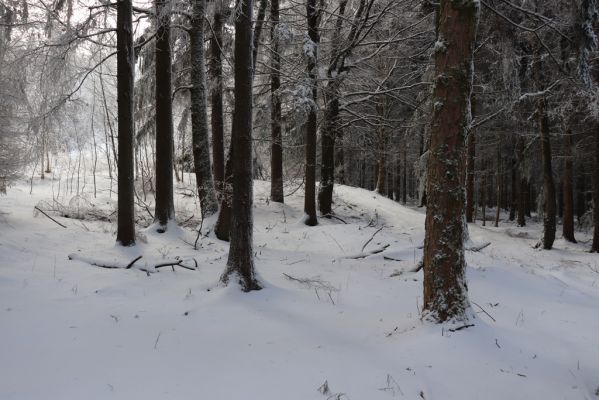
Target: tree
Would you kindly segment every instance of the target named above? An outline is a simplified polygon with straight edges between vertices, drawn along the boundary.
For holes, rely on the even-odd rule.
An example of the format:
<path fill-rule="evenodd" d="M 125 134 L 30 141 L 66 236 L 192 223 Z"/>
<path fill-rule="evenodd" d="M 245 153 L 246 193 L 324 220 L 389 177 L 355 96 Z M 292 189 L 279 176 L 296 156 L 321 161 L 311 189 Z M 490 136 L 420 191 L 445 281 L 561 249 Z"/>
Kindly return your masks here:
<path fill-rule="evenodd" d="M 134 132 L 133 109 L 134 69 L 133 34 L 132 25 L 132 0 L 121 0 L 117 6 L 117 52 L 118 124 L 118 205 L 117 242 L 124 246 L 131 246 L 135 244 L 134 199 L 134 165 L 133 136 Z"/>
<path fill-rule="evenodd" d="M 173 193 L 173 129 L 172 106 L 171 72 L 172 68 L 170 34 L 170 9 L 168 0 L 155 0 L 156 21 L 157 25 L 155 43 L 155 72 L 156 76 L 155 89 L 156 93 L 155 97 L 156 103 L 155 119 L 156 131 L 156 189 L 155 220 L 158 224 L 157 232 L 165 232 L 169 221 L 174 220 L 175 216 Z"/>
<path fill-rule="evenodd" d="M 278 92 L 281 86 L 280 79 L 280 70 L 281 66 L 279 50 L 278 27 L 279 29 L 279 0 L 271 0 L 270 19 L 271 17 L 271 41 L 272 53 L 271 82 L 271 200 L 280 203 L 284 202 L 283 183 L 283 147 L 281 129 L 281 103 L 280 96 Z"/>
<path fill-rule="evenodd" d="M 305 189 L 304 206 L 305 218 L 304 223 L 309 226 L 314 226 L 318 224 L 316 212 L 316 157 L 317 123 L 316 107 L 317 95 L 317 82 L 316 78 L 317 66 L 318 44 L 320 40 L 318 29 L 318 22 L 319 14 L 316 7 L 316 0 L 307 0 L 306 5 L 308 32 L 308 36 L 305 40 L 304 51 L 307 62 L 306 69 L 311 88 L 313 105 L 310 108 L 305 129 Z"/>
<path fill-rule="evenodd" d="M 438 23 L 438 34 L 434 57 L 435 67 L 435 85 L 433 95 L 433 113 L 431 127 L 431 138 L 427 177 L 427 209 L 425 226 L 424 265 L 424 298 L 423 311 L 426 318 L 436 322 L 468 319 L 469 304 L 465 276 L 465 269 L 463 223 L 465 202 L 464 191 L 465 169 L 464 151 L 466 138 L 470 123 L 470 101 L 473 73 L 473 57 L 480 5 L 477 0 L 466 0 L 458 2 L 450 0 L 441 0 Z"/>
<path fill-rule="evenodd" d="M 191 26 L 189 31 L 190 39 L 191 73 L 190 105 L 192 126 L 192 143 L 196 180 L 203 219 L 217 212 L 218 207 L 212 174 L 209 149 L 207 105 L 207 91 L 204 46 L 204 24 L 206 0 L 192 0 L 192 9 Z"/>
<path fill-rule="evenodd" d="M 252 147 L 252 82 L 253 78 L 252 59 L 252 0 L 238 0 L 235 28 L 234 72 L 235 84 L 235 106 L 233 115 L 232 140 L 233 191 L 229 254 L 226 268 L 220 280 L 226 285 L 232 277 L 238 280 L 243 291 L 260 290 L 261 286 L 256 277 L 254 265 L 253 244 L 253 216 L 252 212 L 253 200 Z"/>

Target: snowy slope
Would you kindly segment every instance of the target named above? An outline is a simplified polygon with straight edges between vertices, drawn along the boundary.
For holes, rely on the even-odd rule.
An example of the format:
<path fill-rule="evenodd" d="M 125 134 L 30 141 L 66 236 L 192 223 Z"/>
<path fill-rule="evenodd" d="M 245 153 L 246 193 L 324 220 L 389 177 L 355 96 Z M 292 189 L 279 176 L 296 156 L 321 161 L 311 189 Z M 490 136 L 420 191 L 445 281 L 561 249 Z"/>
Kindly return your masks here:
<path fill-rule="evenodd" d="M 421 259 L 424 211 L 405 207 L 368 191 L 346 187 L 336 187 L 336 214 L 346 222 L 322 220 L 314 229 L 301 224 L 303 198 L 296 193 L 283 205 L 266 202 L 269 184 L 256 181 L 255 234 L 256 266 L 266 289 L 245 295 L 234 287 L 223 288 L 216 285 L 226 262 L 228 244 L 209 236 L 202 238 L 198 252 L 185 242 L 194 242 L 194 232 L 180 229 L 161 236 L 146 230 L 145 242 L 130 250 L 114 247 L 114 227 L 109 223 L 56 218 L 68 227 L 64 229 L 32 209 L 41 200 L 51 200 L 57 182 L 35 181 L 31 196 L 28 182 L 20 182 L 0 199 L 0 327 L 0 399 L 276 399 L 299 400 L 336 398 L 370 400 L 396 398 L 415 399 L 599 399 L 599 264 L 597 256 L 585 252 L 586 247 L 558 241 L 554 251 L 533 250 L 540 226 L 520 228 L 505 222 L 501 228 L 469 226 L 474 243 L 493 242 L 481 252 L 468 252 L 468 276 L 471 299 L 478 316 L 474 327 L 451 333 L 445 327 L 421 323 L 419 316 L 422 292 L 422 273 L 407 272 Z M 199 271 L 164 268 L 148 277 L 141 269 L 177 257 L 198 260 Z M 95 268 L 80 259 L 125 265 L 139 254 L 144 256 L 131 270 Z M 390 245 L 384 252 L 361 259 L 348 258 L 362 252 L 362 246 L 384 224 L 363 252 Z M 99 207 L 114 207 L 105 190 L 96 200 L 90 194 L 86 196 Z M 177 205 L 194 211 L 194 200 L 178 196 Z M 303 284 L 284 276 L 313 280 Z M 317 391 L 326 380 L 329 392 Z M 66 257 L 72 253 L 79 255 L 71 262 Z"/>

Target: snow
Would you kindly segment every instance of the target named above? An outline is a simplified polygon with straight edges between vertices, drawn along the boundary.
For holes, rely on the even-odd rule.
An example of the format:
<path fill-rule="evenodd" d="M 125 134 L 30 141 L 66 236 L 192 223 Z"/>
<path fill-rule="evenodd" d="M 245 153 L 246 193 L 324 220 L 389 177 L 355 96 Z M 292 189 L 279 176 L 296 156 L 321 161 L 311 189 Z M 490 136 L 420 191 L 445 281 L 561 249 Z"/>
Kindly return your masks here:
<path fill-rule="evenodd" d="M 467 276 L 473 310 L 478 314 L 471 327 L 450 333 L 450 327 L 421 321 L 422 272 L 408 272 L 421 260 L 424 210 L 405 207 L 369 191 L 336 185 L 335 214 L 345 221 L 320 219 L 318 227 L 303 226 L 303 199 L 299 193 L 287 198 L 284 205 L 266 201 L 270 185 L 259 181 L 255 185 L 255 238 L 256 264 L 264 290 L 244 294 L 233 284 L 225 288 L 217 284 L 226 264 L 228 244 L 203 234 L 197 251 L 192 248 L 196 233 L 183 229 L 170 229 L 163 236 L 147 228 L 134 248 L 116 247 L 113 224 L 55 217 L 68 228 L 64 229 L 42 215 L 34 216 L 33 207 L 42 200 L 52 201 L 52 181 L 34 180 L 31 196 L 28 181 L 20 181 L 0 198 L 0 355 L 0 399 L 255 399 L 326 399 L 337 394 L 344 399 L 594 399 L 599 385 L 599 266 L 597 256 L 586 252 L 588 245 L 557 241 L 553 251 L 533 250 L 542 228 L 534 222 L 524 229 L 503 221 L 500 228 L 468 226 L 473 243 L 493 243 L 478 252 L 467 252 Z M 198 271 L 164 268 L 148 276 L 141 268 L 178 257 L 199 262 Z M 90 260 L 99 260 L 123 267 L 140 254 L 144 257 L 130 269 L 106 269 L 89 265 Z M 383 224 L 364 252 L 390 245 L 385 251 L 365 258 L 351 259 Z M 88 198 L 98 207 L 113 206 L 106 190 L 95 200 L 87 183 Z M 196 207 L 193 199 L 177 197 L 176 207 Z M 330 392 L 325 395 L 317 390 L 326 382 Z M 68 254 L 77 254 L 76 260 L 68 260 Z M 98 178 L 108 188 L 108 178 Z"/>

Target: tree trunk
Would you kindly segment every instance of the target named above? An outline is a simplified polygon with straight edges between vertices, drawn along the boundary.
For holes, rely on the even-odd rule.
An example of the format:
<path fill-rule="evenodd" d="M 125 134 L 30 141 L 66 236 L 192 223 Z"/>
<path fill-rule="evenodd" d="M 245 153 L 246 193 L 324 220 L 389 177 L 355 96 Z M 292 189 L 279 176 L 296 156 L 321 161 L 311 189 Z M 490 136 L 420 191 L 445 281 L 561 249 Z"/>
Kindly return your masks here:
<path fill-rule="evenodd" d="M 546 113 L 546 105 L 545 100 L 540 100 L 538 111 L 542 157 L 543 179 L 544 214 L 543 215 L 544 229 L 542 241 L 542 245 L 544 249 L 549 250 L 552 248 L 555 239 L 556 227 L 556 198 L 551 161 L 551 149 L 549 133 L 549 124 L 548 117 Z"/>
<path fill-rule="evenodd" d="M 574 209 L 573 204 L 574 200 L 573 187 L 573 170 L 572 147 L 572 143 L 571 139 L 572 135 L 572 131 L 567 131 L 564 135 L 564 167 L 562 180 L 563 184 L 563 236 L 565 240 L 576 243 L 574 232 Z"/>
<path fill-rule="evenodd" d="M 243 291 L 259 290 L 261 287 L 256 277 L 254 268 L 253 239 L 253 213 L 252 136 L 252 82 L 253 78 L 252 61 L 252 0 L 239 0 L 240 4 L 235 8 L 239 10 L 235 20 L 235 48 L 234 52 L 235 102 L 232 131 L 233 155 L 232 159 L 233 171 L 233 196 L 230 234 L 231 238 L 227 266 L 221 278 L 222 283 L 227 284 L 231 278 L 237 279 Z"/>
<path fill-rule="evenodd" d="M 204 23 L 206 0 L 192 0 L 192 13 L 190 33 L 191 74 L 190 79 L 191 87 L 190 91 L 192 136 L 192 144 L 196 181 L 203 219 L 217 212 L 218 207 L 212 175 L 209 148 L 207 106 L 207 93 L 204 46 Z"/>
<path fill-rule="evenodd" d="M 377 181 L 375 190 L 378 194 L 385 195 L 387 174 L 386 149 L 385 136 L 384 132 L 379 132 L 378 159 L 377 163 L 378 165 Z"/>
<path fill-rule="evenodd" d="M 469 224 L 473 222 L 474 208 L 474 191 L 475 189 L 474 184 L 475 166 L 476 144 L 476 140 L 475 133 L 473 130 L 468 133 L 467 146 L 467 172 L 466 195 L 466 220 Z"/>
<path fill-rule="evenodd" d="M 210 40 L 210 53 L 209 72 L 211 77 L 210 92 L 211 112 L 212 150 L 214 183 L 218 192 L 222 194 L 225 177 L 224 136 L 223 91 L 222 49 L 223 43 L 222 37 L 223 33 L 223 22 L 222 5 L 215 5 L 214 18 L 212 29 L 213 33 Z"/>
<path fill-rule="evenodd" d="M 470 101 L 473 73 L 473 56 L 479 12 L 479 3 L 472 0 L 463 1 L 441 0 L 438 27 L 438 37 L 444 40 L 443 46 L 437 46 L 434 57 L 436 80 L 433 95 L 434 110 L 431 128 L 430 156 L 427 169 L 427 208 L 425 225 L 423 310 L 426 318 L 435 322 L 454 321 L 464 321 L 470 318 L 465 271 L 464 245 L 465 177 L 464 146 L 470 122 Z"/>
<path fill-rule="evenodd" d="M 168 222 L 175 219 L 173 192 L 173 131 L 172 108 L 171 71 L 170 24 L 170 8 L 167 0 L 155 0 L 155 5 L 157 25 L 155 44 L 156 110 L 155 115 L 156 133 L 156 186 L 155 221 L 158 225 L 157 231 L 161 233 L 166 231 Z"/>
<path fill-rule="evenodd" d="M 407 203 L 407 180 L 408 176 L 407 171 L 407 152 L 406 147 L 408 147 L 404 145 L 403 150 L 403 169 L 402 190 L 402 202 L 405 206 Z"/>
<path fill-rule="evenodd" d="M 218 239 L 226 241 L 229 241 L 230 236 L 232 196 L 233 164 L 233 152 L 234 144 L 232 141 L 229 149 L 225 171 L 225 175 L 222 187 L 220 208 L 218 218 L 215 227 L 215 234 Z"/>
<path fill-rule="evenodd" d="M 318 195 L 319 210 L 322 216 L 330 216 L 332 213 L 332 201 L 334 184 L 335 154 L 335 139 L 339 115 L 339 99 L 340 95 L 339 90 L 339 80 L 333 80 L 327 87 L 327 94 L 328 100 L 325 108 L 323 125 L 321 131 L 321 180 Z"/>
<path fill-rule="evenodd" d="M 594 165 L 593 178 L 594 190 L 594 194 L 593 198 L 594 202 L 593 217 L 594 226 L 593 237 L 593 241 L 592 245 L 591 252 L 599 253 L 599 130 L 595 129 L 595 144 Z"/>
<path fill-rule="evenodd" d="M 314 226 L 318 224 L 316 212 L 316 153 L 317 131 L 317 122 L 316 107 L 311 107 L 306 125 L 305 138 L 305 195 L 304 200 L 305 224 L 309 226 Z M 317 81 L 316 77 L 317 69 L 317 56 L 318 44 L 320 40 L 318 30 L 318 16 L 316 0 L 307 0 L 306 7 L 307 15 L 308 35 L 313 47 L 313 52 L 306 55 L 307 61 L 306 71 L 312 87 L 312 99 L 316 104 L 317 100 Z"/>
<path fill-rule="evenodd" d="M 265 19 L 266 8 L 268 1 L 266 0 L 260 0 L 258 12 L 255 24 L 253 33 L 252 52 L 252 68 L 255 74 L 256 69 L 256 65 L 259 47 L 259 44 L 264 23 Z M 271 13 L 272 11 L 272 4 L 271 6 Z M 277 5 L 277 11 L 278 9 L 278 3 Z M 271 16 L 272 19 L 272 13 Z"/>
<path fill-rule="evenodd" d="M 118 114 L 118 194 L 117 241 L 123 246 L 131 246 L 135 244 L 134 199 L 134 188 L 133 141 L 134 132 L 133 113 L 134 61 L 132 19 L 132 0 L 123 0 L 117 3 L 117 92 Z"/>
<path fill-rule="evenodd" d="M 280 61 L 278 33 L 277 31 L 279 22 L 279 0 L 271 0 L 270 16 L 272 25 L 271 30 L 272 63 L 271 68 L 271 201 L 284 203 L 283 182 L 283 150 L 281 126 L 281 103 L 278 91 L 280 87 L 280 70 L 281 66 Z M 264 4 L 267 1 L 263 0 Z"/>

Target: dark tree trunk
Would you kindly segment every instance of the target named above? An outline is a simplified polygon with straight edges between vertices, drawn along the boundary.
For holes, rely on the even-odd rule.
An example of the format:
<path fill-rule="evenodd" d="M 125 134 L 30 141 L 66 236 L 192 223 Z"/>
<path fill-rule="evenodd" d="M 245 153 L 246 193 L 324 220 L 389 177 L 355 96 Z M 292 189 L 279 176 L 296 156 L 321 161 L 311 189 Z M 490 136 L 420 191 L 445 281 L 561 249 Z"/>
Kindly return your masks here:
<path fill-rule="evenodd" d="M 233 152 L 234 144 L 232 140 L 228 153 L 225 171 L 225 177 L 223 183 L 221 194 L 221 200 L 219 213 L 216 225 L 215 226 L 215 234 L 219 240 L 229 241 L 230 237 L 231 215 L 232 198 L 233 194 L 232 190 L 233 174 Z"/>
<path fill-rule="evenodd" d="M 511 188 L 510 195 L 511 193 L 509 208 L 510 206 L 509 219 L 510 221 L 514 221 L 516 217 L 516 213 L 518 200 L 518 187 L 517 189 L 518 184 L 517 169 L 515 158 L 513 157 L 511 165 L 510 184 Z"/>
<path fill-rule="evenodd" d="M 376 188 L 375 191 L 381 195 L 385 195 L 386 185 L 387 172 L 386 149 L 385 136 L 384 132 L 380 132 L 379 137 L 378 161 L 377 162 L 378 168 Z"/>
<path fill-rule="evenodd" d="M 578 222 L 581 223 L 584 215 L 586 211 L 586 182 L 585 175 L 582 170 L 581 173 L 578 175 L 576 189 L 577 187 L 576 211 Z"/>
<path fill-rule="evenodd" d="M 593 235 L 593 241 L 592 245 L 591 252 L 599 253 L 599 130 L 595 129 L 595 146 L 593 180 L 594 187 L 593 192 L 594 196 L 593 197 L 594 204 L 593 215 L 594 228 Z"/>
<path fill-rule="evenodd" d="M 233 117 L 232 135 L 233 151 L 232 155 L 233 175 L 233 194 L 230 235 L 230 249 L 226 268 L 220 280 L 226 285 L 231 278 L 238 280 L 243 291 L 259 290 L 261 287 L 255 276 L 253 252 L 253 217 L 252 210 L 253 204 L 252 145 L 252 82 L 253 78 L 252 59 L 252 0 L 239 0 L 240 4 L 235 8 L 239 11 L 235 20 L 235 45 L 234 56 L 235 64 L 234 68 L 235 84 L 235 105 Z"/>
<path fill-rule="evenodd" d="M 407 177 L 408 179 L 407 170 L 407 152 L 406 147 L 404 144 L 403 153 L 403 170 L 402 191 L 402 202 L 404 205 L 407 204 Z"/>
<path fill-rule="evenodd" d="M 551 163 L 551 149 L 549 133 L 549 124 L 548 117 L 546 113 L 546 104 L 544 99 L 539 102 L 538 112 L 542 155 L 543 181 L 544 211 L 543 217 L 544 223 L 544 229 L 542 241 L 542 245 L 544 249 L 549 250 L 552 248 L 555 239 L 556 227 L 556 198 L 554 181 Z"/>
<path fill-rule="evenodd" d="M 475 131 L 470 131 L 468 135 L 467 144 L 467 172 L 466 195 L 466 220 L 469 224 L 473 222 L 474 208 L 474 191 L 475 189 L 474 184 L 475 166 L 476 144 Z"/>
<path fill-rule="evenodd" d="M 478 204 L 479 203 L 481 207 L 481 214 L 482 226 L 486 226 L 486 215 L 487 193 L 488 195 L 487 186 L 488 185 L 487 178 L 486 161 L 483 159 L 481 162 L 481 172 L 479 198 Z"/>
<path fill-rule="evenodd" d="M 277 30 L 279 22 L 279 0 L 271 0 L 270 19 L 271 17 L 271 41 L 272 53 L 271 57 L 272 61 L 271 70 L 271 201 L 284 203 L 283 182 L 283 149 L 281 127 L 281 103 L 278 91 L 280 87 L 280 70 L 281 66 L 280 62 L 279 43 Z M 263 0 L 264 4 L 267 1 Z"/>
<path fill-rule="evenodd" d="M 156 80 L 155 85 L 156 110 L 155 114 L 156 134 L 156 188 L 155 221 L 159 225 L 158 232 L 165 232 L 169 221 L 175 218 L 173 194 L 173 136 L 172 103 L 171 74 L 172 70 L 170 40 L 170 12 L 167 0 L 155 0 L 155 6 L 157 25 L 155 44 L 155 68 Z"/>
<path fill-rule="evenodd" d="M 332 202 L 334 184 L 335 154 L 335 139 L 339 115 L 339 80 L 333 80 L 327 87 L 327 96 L 328 100 L 325 108 L 323 125 L 321 131 L 321 177 L 318 195 L 319 212 L 324 216 L 328 216 L 332 214 Z"/>
<path fill-rule="evenodd" d="M 266 0 L 260 0 L 258 12 L 254 28 L 253 36 L 252 49 L 252 68 L 255 73 L 256 70 L 256 65 L 261 35 L 264 24 L 265 18 L 266 8 L 268 1 Z M 278 3 L 277 5 L 277 11 L 278 9 Z M 270 11 L 272 12 L 272 7 Z M 272 13 L 271 17 L 272 19 Z"/>
<path fill-rule="evenodd" d="M 132 26 L 132 0 L 121 0 L 117 6 L 117 87 L 118 117 L 118 197 L 117 242 L 124 246 L 130 246 L 135 244 L 134 199 L 134 161 L 133 140 L 134 134 L 133 111 L 134 67 L 133 35 Z"/>
<path fill-rule="evenodd" d="M 315 107 L 311 107 L 306 125 L 305 138 L 305 196 L 304 200 L 305 224 L 309 226 L 314 226 L 318 224 L 316 212 L 316 159 L 317 117 Z M 307 57 L 307 74 L 312 86 L 312 99 L 316 104 L 317 100 L 317 81 L 316 79 L 317 67 L 316 63 L 317 57 L 318 44 L 320 40 L 318 30 L 318 16 L 316 0 L 307 0 L 306 6 L 307 14 L 308 35 L 314 47 L 314 52 Z"/>
<path fill-rule="evenodd" d="M 495 216 L 494 227 L 499 227 L 499 221 L 501 208 L 502 194 L 501 196 L 502 191 L 502 187 L 501 183 L 502 183 L 501 177 L 502 173 L 502 167 L 501 162 L 502 164 L 501 153 L 501 140 L 498 146 L 497 151 L 496 182 L 496 187 L 497 191 L 496 198 L 496 212 Z"/>
<path fill-rule="evenodd" d="M 212 150 L 214 183 L 219 193 L 222 193 L 225 176 L 224 137 L 223 91 L 222 47 L 223 43 L 222 37 L 223 33 L 223 16 L 221 7 L 215 5 L 214 18 L 212 29 L 213 33 L 210 40 L 210 53 L 209 72 L 211 77 L 210 92 L 211 112 Z"/>
<path fill-rule="evenodd" d="M 563 167 L 564 167 L 562 180 L 563 186 L 563 236 L 565 240 L 576 243 L 574 232 L 574 210 L 573 203 L 574 199 L 573 188 L 573 168 L 571 131 L 567 131 L 564 135 L 564 158 Z"/>
<path fill-rule="evenodd" d="M 517 209 L 517 225 L 523 228 L 526 224 L 526 213 L 528 194 L 528 187 L 527 180 L 522 170 L 522 166 L 524 161 L 524 145 L 523 138 L 519 136 L 517 143 L 518 160 L 519 176 L 518 202 Z"/>
<path fill-rule="evenodd" d="M 218 207 L 212 175 L 209 148 L 207 105 L 207 95 L 204 44 L 204 23 L 206 0 L 192 0 L 192 12 L 191 25 L 189 33 L 190 37 L 191 72 L 191 88 L 190 92 L 191 106 L 192 143 L 196 180 L 201 208 L 203 218 L 210 216 L 218 211 Z"/>
<path fill-rule="evenodd" d="M 472 65 L 479 10 L 478 2 L 466 1 L 441 0 L 439 13 L 438 36 L 444 38 L 444 46 L 436 51 L 434 56 L 436 81 L 433 94 L 434 110 L 432 118 L 430 152 L 427 177 L 427 208 L 425 225 L 423 310 L 427 318 L 436 322 L 468 320 L 469 303 L 465 275 L 464 241 L 465 183 L 465 167 L 464 150 L 467 131 L 469 127 L 469 107 L 473 76 Z"/>

